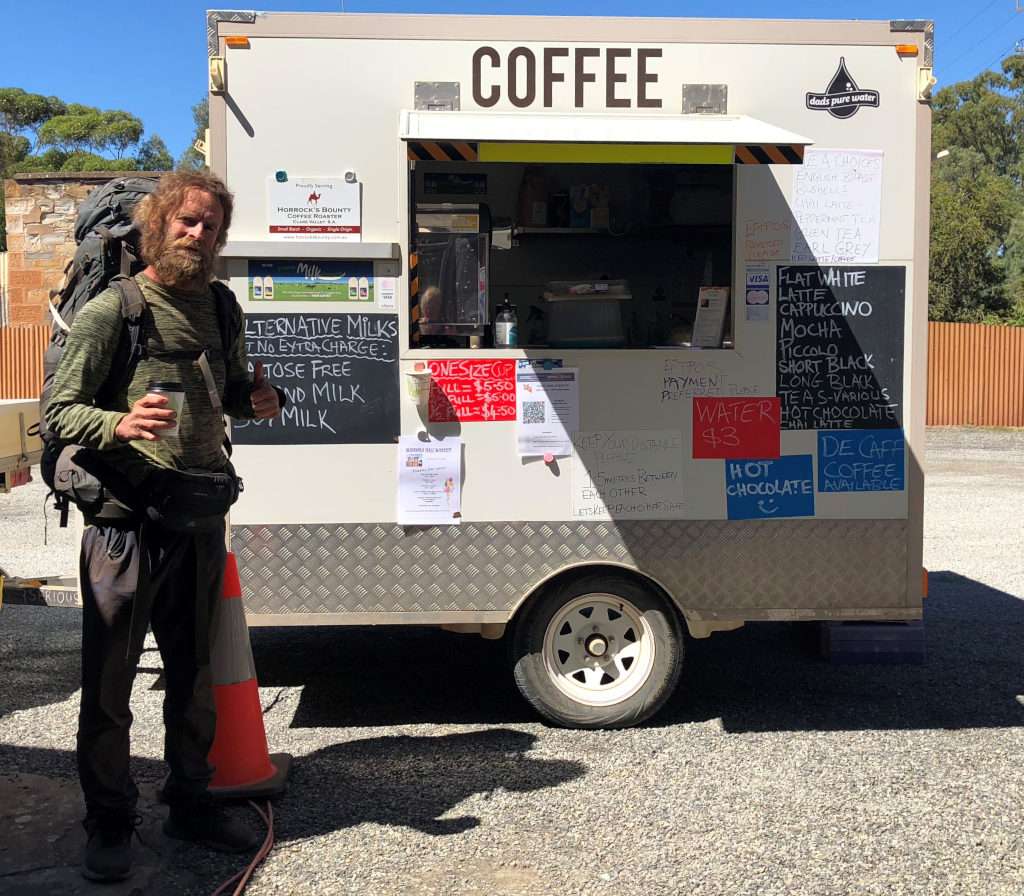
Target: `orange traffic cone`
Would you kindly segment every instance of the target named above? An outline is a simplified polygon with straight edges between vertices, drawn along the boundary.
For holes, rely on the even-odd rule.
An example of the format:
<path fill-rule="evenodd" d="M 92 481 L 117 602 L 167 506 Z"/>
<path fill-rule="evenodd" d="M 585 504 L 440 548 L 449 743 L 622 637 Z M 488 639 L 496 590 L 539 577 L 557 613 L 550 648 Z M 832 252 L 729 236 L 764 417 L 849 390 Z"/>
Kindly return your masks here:
<path fill-rule="evenodd" d="M 211 645 L 211 673 L 217 716 L 215 739 L 208 758 L 215 771 L 208 791 L 215 797 L 225 799 L 271 797 L 284 791 L 292 756 L 284 753 L 269 755 L 254 664 L 241 594 L 241 587 L 235 555 L 229 551 L 227 555 L 222 598 L 213 610 Z"/>

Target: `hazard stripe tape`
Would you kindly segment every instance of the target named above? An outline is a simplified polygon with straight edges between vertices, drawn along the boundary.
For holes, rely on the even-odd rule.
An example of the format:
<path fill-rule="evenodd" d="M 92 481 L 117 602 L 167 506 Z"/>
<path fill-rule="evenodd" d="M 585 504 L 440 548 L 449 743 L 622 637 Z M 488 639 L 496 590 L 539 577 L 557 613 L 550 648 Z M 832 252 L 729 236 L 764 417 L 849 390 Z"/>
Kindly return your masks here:
<path fill-rule="evenodd" d="M 773 145 L 765 144 L 763 145 L 736 145 L 735 150 L 735 164 L 802 164 L 804 155 L 804 145 Z"/>
<path fill-rule="evenodd" d="M 418 344 L 420 339 L 419 324 L 421 313 L 419 302 L 418 254 L 410 252 L 409 261 L 410 307 L 410 328 L 411 340 L 413 344 Z"/>
<path fill-rule="evenodd" d="M 414 161 L 443 161 L 474 162 L 478 160 L 477 143 L 455 142 L 408 141 L 407 146 L 408 159 Z"/>

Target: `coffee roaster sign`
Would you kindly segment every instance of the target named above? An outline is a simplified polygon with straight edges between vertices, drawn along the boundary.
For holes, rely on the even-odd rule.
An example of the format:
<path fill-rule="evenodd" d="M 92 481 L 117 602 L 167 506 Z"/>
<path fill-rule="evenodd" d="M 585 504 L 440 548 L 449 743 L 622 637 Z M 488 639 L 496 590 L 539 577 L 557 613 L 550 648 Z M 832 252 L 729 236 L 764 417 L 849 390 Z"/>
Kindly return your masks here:
<path fill-rule="evenodd" d="M 841 57 L 838 68 L 823 93 L 806 92 L 806 105 L 809 110 L 826 111 L 835 118 L 846 119 L 853 117 L 861 107 L 879 107 L 880 98 L 879 91 L 860 89 L 848 69 L 844 57 Z"/>

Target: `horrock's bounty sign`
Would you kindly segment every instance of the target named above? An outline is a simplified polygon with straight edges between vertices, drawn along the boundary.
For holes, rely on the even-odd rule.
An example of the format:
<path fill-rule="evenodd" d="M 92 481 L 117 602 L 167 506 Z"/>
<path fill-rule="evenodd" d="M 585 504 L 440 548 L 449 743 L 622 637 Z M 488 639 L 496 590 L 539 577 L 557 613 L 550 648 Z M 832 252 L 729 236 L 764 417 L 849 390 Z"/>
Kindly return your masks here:
<path fill-rule="evenodd" d="M 298 178 L 281 181 L 271 176 L 267 182 L 267 209 L 268 235 L 274 239 L 301 240 L 359 241 L 361 237 L 360 183 L 338 178 Z"/>

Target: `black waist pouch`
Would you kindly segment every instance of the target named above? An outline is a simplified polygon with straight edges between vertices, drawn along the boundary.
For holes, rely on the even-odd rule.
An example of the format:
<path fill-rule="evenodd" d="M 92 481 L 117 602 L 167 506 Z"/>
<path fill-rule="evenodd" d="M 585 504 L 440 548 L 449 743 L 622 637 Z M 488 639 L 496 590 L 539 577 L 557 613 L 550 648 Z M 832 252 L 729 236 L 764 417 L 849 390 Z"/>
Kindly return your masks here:
<path fill-rule="evenodd" d="M 153 470 L 140 488 L 142 495 L 141 505 L 147 517 L 162 528 L 172 531 L 187 532 L 215 530 L 222 524 L 225 515 L 238 498 L 243 489 L 243 483 L 229 463 L 226 471 L 216 473 L 198 470 L 177 470 L 161 468 Z"/>

